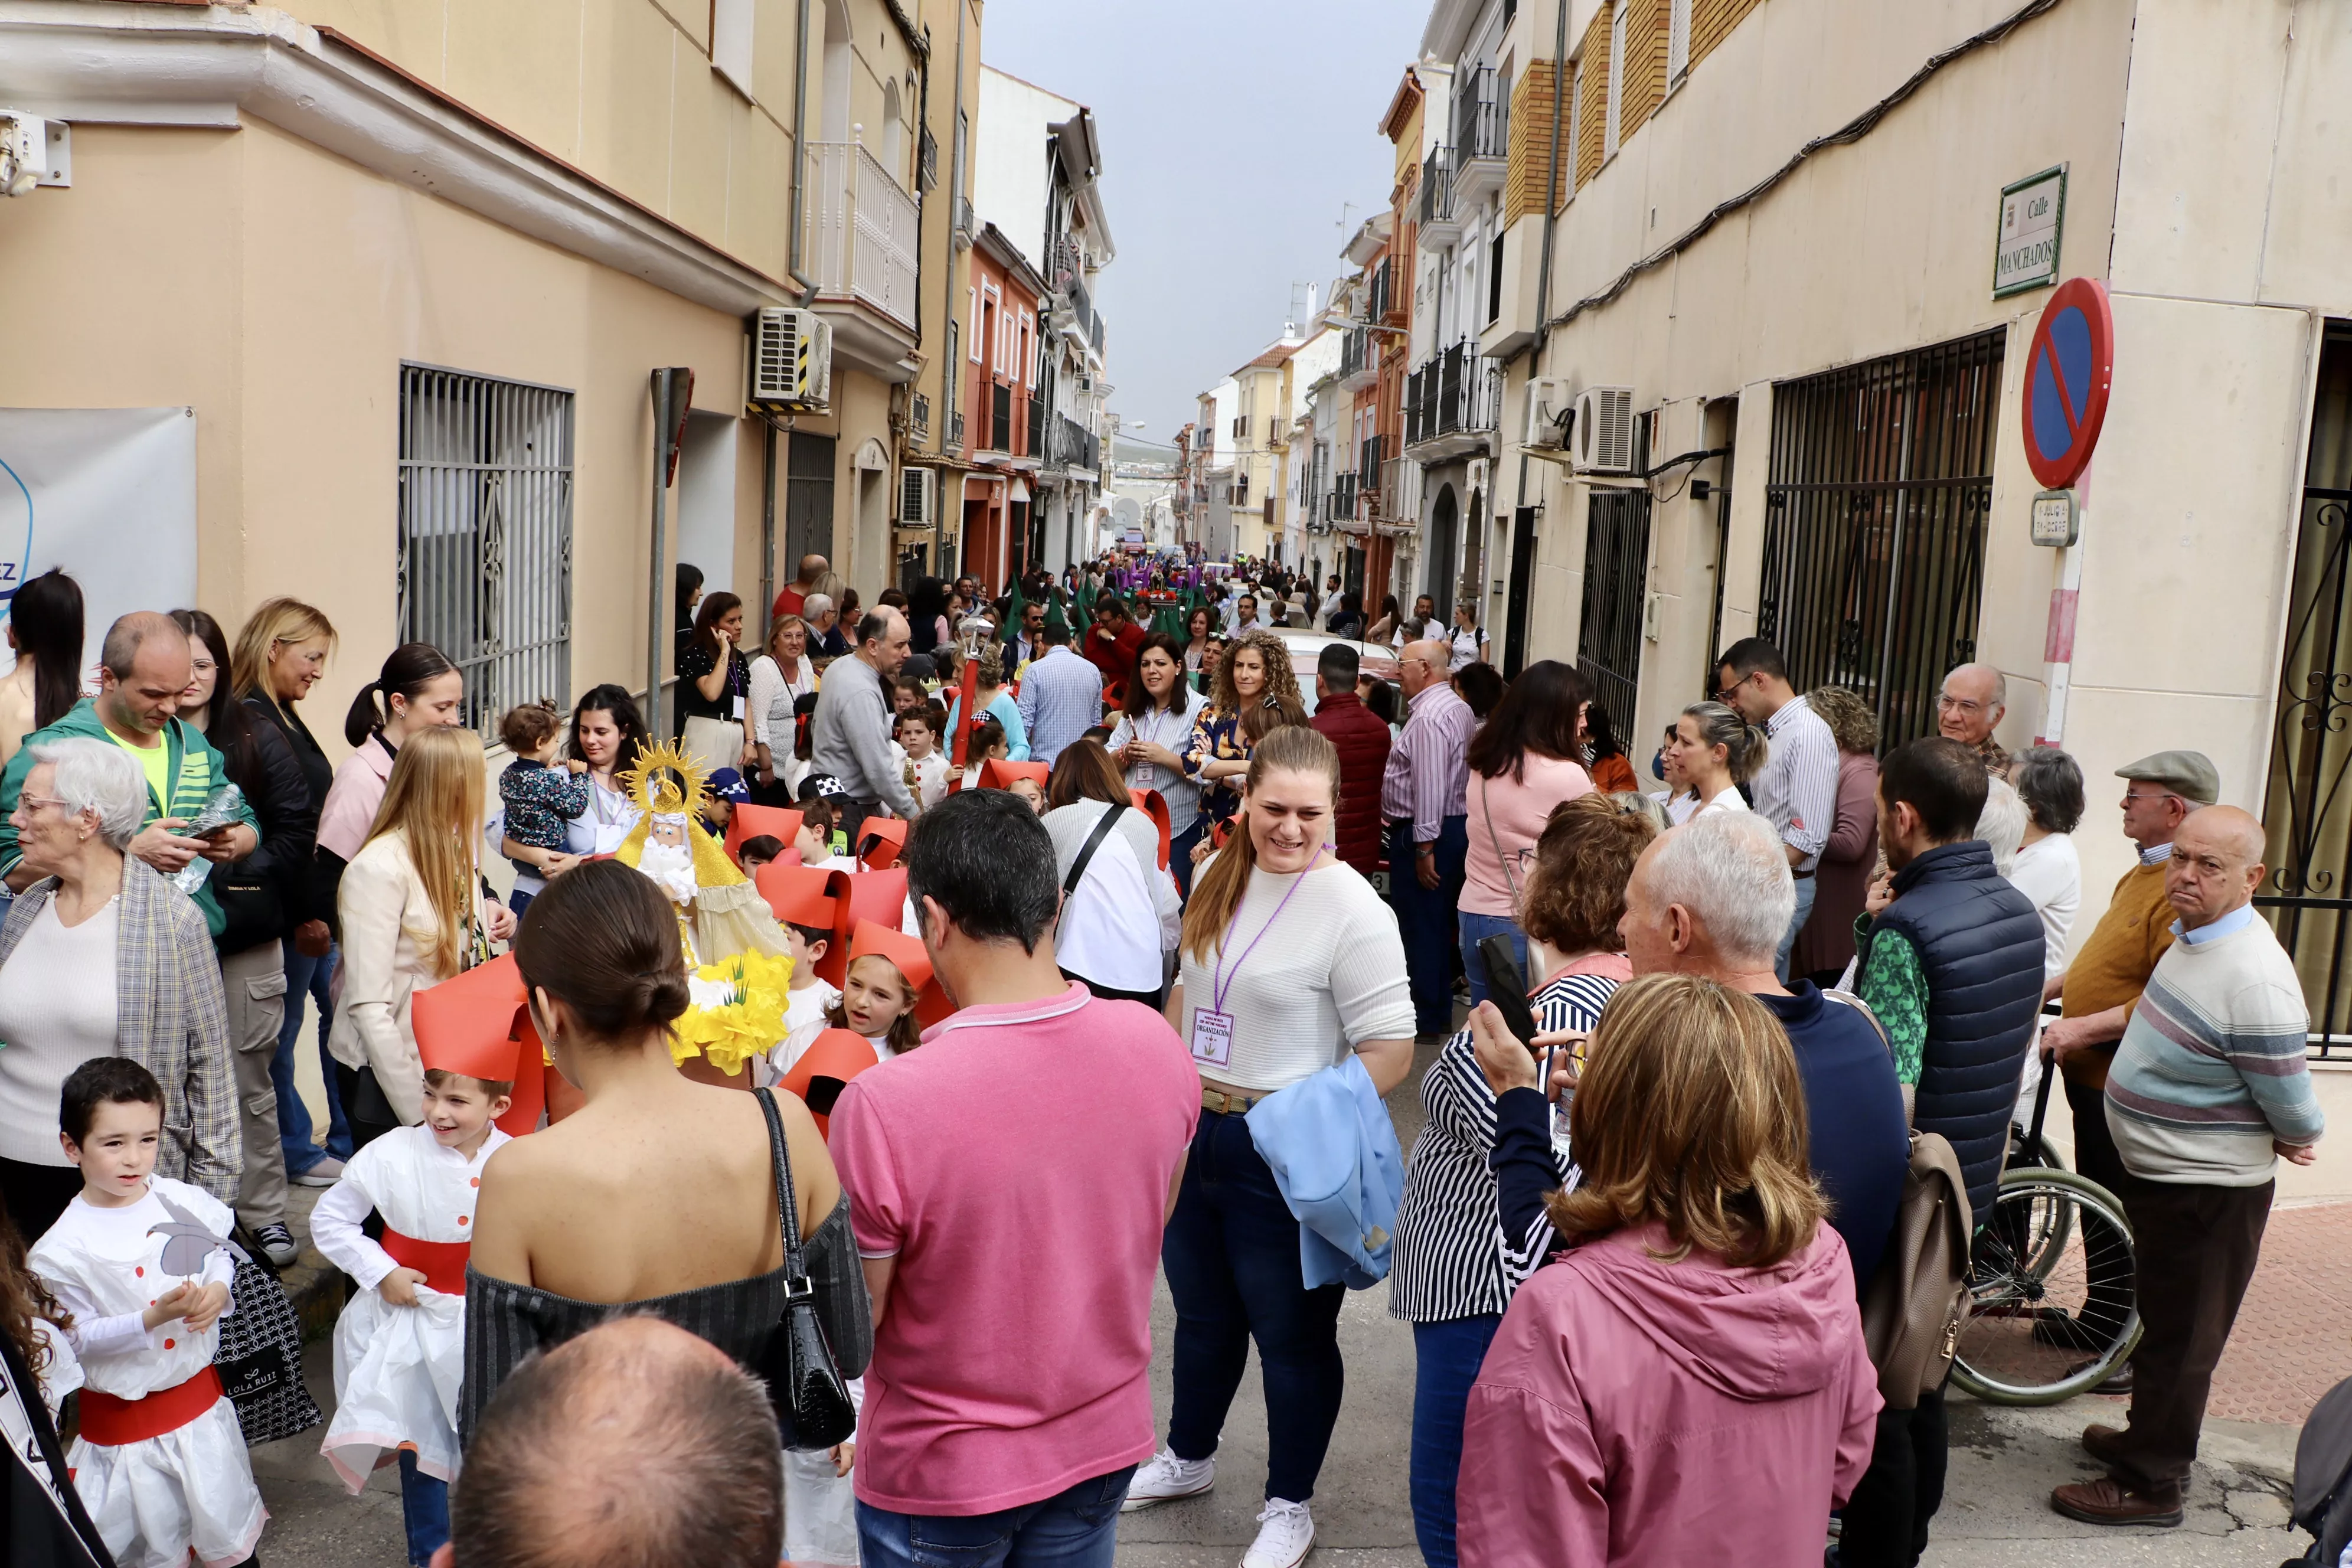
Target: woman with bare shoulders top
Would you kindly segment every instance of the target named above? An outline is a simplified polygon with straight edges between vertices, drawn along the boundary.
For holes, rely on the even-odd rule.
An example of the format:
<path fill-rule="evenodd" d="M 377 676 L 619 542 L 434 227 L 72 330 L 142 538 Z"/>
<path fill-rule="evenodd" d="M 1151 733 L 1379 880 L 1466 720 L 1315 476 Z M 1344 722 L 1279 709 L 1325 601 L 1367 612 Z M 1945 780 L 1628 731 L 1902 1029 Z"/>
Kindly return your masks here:
<path fill-rule="evenodd" d="M 620 862 L 592 861 L 553 879 L 528 910 L 514 947 L 534 1024 L 562 1078 L 584 1094 L 584 1105 L 558 1123 L 500 1148 L 484 1170 L 467 1279 L 467 1347 L 460 1430 L 467 1441 L 488 1399 L 524 1357 L 625 1312 L 658 1315 L 702 1337 L 749 1367 L 784 1311 L 784 1253 L 774 1177 L 778 1159 L 788 1165 L 820 1314 L 843 1375 L 860 1374 L 872 1350 L 868 1303 L 842 1186 L 807 1108 L 793 1095 L 775 1096 L 783 1138 L 774 1144 L 758 1097 L 689 1081 L 674 1067 L 667 1038 L 689 1000 L 675 913 L 650 879 Z"/>

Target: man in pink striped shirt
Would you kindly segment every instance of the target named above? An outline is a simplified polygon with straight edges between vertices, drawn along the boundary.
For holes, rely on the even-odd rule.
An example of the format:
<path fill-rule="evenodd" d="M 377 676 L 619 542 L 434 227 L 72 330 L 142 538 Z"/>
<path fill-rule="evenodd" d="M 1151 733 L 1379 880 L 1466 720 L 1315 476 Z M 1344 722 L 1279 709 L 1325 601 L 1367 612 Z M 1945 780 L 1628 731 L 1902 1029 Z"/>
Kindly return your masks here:
<path fill-rule="evenodd" d="M 1466 850 L 1466 752 L 1475 717 L 1449 684 L 1450 647 L 1439 639 L 1408 643 L 1400 654 L 1400 682 L 1407 698 L 1408 718 L 1391 752 L 1383 778 L 1381 812 L 1388 826 L 1391 896 L 1405 949 L 1418 1035 L 1442 1037 L 1452 1031 L 1452 974 L 1456 942 L 1455 910 L 1463 892 Z"/>

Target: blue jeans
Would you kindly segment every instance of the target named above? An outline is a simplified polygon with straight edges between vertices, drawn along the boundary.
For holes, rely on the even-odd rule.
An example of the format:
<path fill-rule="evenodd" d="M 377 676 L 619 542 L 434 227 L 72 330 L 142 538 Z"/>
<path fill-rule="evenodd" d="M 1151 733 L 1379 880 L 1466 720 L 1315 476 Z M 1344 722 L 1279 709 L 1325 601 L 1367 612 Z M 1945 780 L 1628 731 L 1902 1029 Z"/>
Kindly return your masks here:
<path fill-rule="evenodd" d="M 1794 881 L 1796 898 L 1791 920 L 1778 945 L 1775 960 L 1775 972 L 1785 985 L 1789 978 L 1790 958 L 1794 942 L 1811 913 L 1818 890 L 1817 878 L 1808 875 Z"/>
<path fill-rule="evenodd" d="M 1409 1493 L 1418 1545 L 1428 1568 L 1454 1568 L 1456 1562 L 1456 1492 L 1461 1462 L 1467 1397 L 1502 1318 L 1497 1314 L 1482 1314 L 1450 1321 L 1415 1323 L 1416 1376 L 1410 1452 Z"/>
<path fill-rule="evenodd" d="M 1478 950 L 1478 942 L 1489 936 L 1507 936 L 1524 977 L 1527 970 L 1527 944 L 1525 935 L 1510 918 L 1464 911 L 1457 912 L 1461 954 L 1473 1008 L 1486 999 L 1491 991 L 1483 958 Z"/>
<path fill-rule="evenodd" d="M 1205 833 L 1209 826 L 1206 815 L 1196 817 L 1192 826 L 1171 836 L 1170 850 L 1170 868 L 1173 875 L 1181 900 L 1189 900 L 1194 869 L 1191 853 Z"/>
<path fill-rule="evenodd" d="M 1173 1213 L 1163 1235 L 1163 1264 L 1178 1318 L 1173 1344 L 1173 1400 L 1168 1443 L 1177 1458 L 1192 1462 L 1213 1457 L 1255 1339 L 1264 1386 L 1270 1441 L 1266 1497 L 1304 1503 L 1310 1500 L 1339 1411 L 1345 1382 L 1336 1328 L 1346 1289 L 1338 1283 L 1309 1290 L 1303 1282 L 1299 1226 L 1252 1141 L 1244 1117 L 1202 1110 Z"/>
<path fill-rule="evenodd" d="M 340 1103 L 334 1064 L 326 1048 L 333 1015 L 328 987 L 340 955 L 338 948 L 317 959 L 299 953 L 290 936 L 283 943 L 286 974 L 285 1014 L 270 1068 L 288 1177 L 299 1176 L 326 1156 L 348 1161 L 353 1152 L 352 1134 Z M 305 996 L 313 1000 L 319 1012 L 318 1044 L 331 1123 L 324 1151 L 312 1142 L 313 1131 L 309 1112 L 296 1088 L 296 1051 L 302 1029 Z"/>
<path fill-rule="evenodd" d="M 409 1564 L 414 1568 L 425 1568 L 435 1552 L 450 1539 L 448 1483 L 419 1472 L 414 1452 L 403 1449 L 397 1456 Z"/>
<path fill-rule="evenodd" d="M 868 1568 L 1112 1568 L 1117 1544 L 1117 1522 L 1135 1468 L 1134 1464 L 1078 1483 L 1048 1499 L 1008 1510 L 973 1516 L 912 1515 L 873 1507 L 861 1500 L 856 1503 L 860 1560 Z"/>
<path fill-rule="evenodd" d="M 1406 958 L 1418 1035 L 1444 1036 L 1453 1033 L 1452 974 L 1456 947 L 1455 916 L 1464 886 L 1466 848 L 1466 817 L 1445 816 L 1433 852 L 1440 885 L 1434 889 L 1423 888 L 1416 873 L 1416 848 L 1410 822 L 1391 826 L 1388 837 L 1391 905 L 1396 914 Z"/>

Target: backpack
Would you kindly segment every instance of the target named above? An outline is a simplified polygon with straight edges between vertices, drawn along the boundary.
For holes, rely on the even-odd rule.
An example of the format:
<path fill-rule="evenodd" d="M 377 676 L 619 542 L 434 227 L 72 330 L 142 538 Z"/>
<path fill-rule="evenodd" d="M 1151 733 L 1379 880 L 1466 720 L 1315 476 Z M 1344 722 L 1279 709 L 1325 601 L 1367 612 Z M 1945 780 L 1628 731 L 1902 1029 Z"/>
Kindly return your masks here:
<path fill-rule="evenodd" d="M 1886 1408 L 1915 1409 L 1922 1394 L 1941 1386 L 1956 1354 L 1958 1337 L 1970 1303 L 1968 1275 L 1973 1220 L 1963 1172 L 1948 1142 L 1942 1135 L 1914 1131 L 1895 1226 L 1880 1267 L 1861 1305 L 1864 1337 Z M 1823 997 L 1859 1012 L 1892 1049 L 1885 1026 L 1859 995 L 1825 988 Z M 1906 1119 L 1912 1109 L 1908 1085 L 1905 1093 Z"/>
<path fill-rule="evenodd" d="M 1864 1338 L 1886 1407 L 1900 1410 L 1916 1408 L 1922 1394 L 1942 1386 L 1956 1353 L 1958 1335 L 1971 1303 L 1968 1275 L 1972 1221 L 1963 1173 L 1949 1143 L 1940 1134 L 1914 1132 L 1895 1226 L 1885 1258 L 1861 1304 Z"/>

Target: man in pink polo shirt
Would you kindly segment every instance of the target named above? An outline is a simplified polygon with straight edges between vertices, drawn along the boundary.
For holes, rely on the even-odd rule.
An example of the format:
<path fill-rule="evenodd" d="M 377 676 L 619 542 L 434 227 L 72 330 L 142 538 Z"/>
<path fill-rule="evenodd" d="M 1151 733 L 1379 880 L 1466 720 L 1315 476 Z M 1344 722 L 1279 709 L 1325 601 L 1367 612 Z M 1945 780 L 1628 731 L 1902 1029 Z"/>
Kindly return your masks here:
<path fill-rule="evenodd" d="M 1059 1568 L 1111 1568 L 1119 1511 L 1132 1470 L 1156 1448 L 1149 1382 L 1150 1300 L 1161 1237 L 1201 1109 L 1198 1079 L 1186 1047 L 1158 1014 L 1136 1003 L 1098 1000 L 1058 971 L 1051 939 L 1060 892 L 1049 836 L 1017 795 L 976 789 L 953 795 L 919 818 L 906 852 L 908 884 L 936 976 L 961 1011 L 926 1033 L 920 1047 L 855 1079 L 831 1112 L 829 1145 L 845 1187 L 873 1304 L 875 1342 L 854 1466 L 861 1556 L 867 1568 L 907 1568 L 940 1551 L 987 1551 L 986 1562 L 1051 1560 Z"/>

